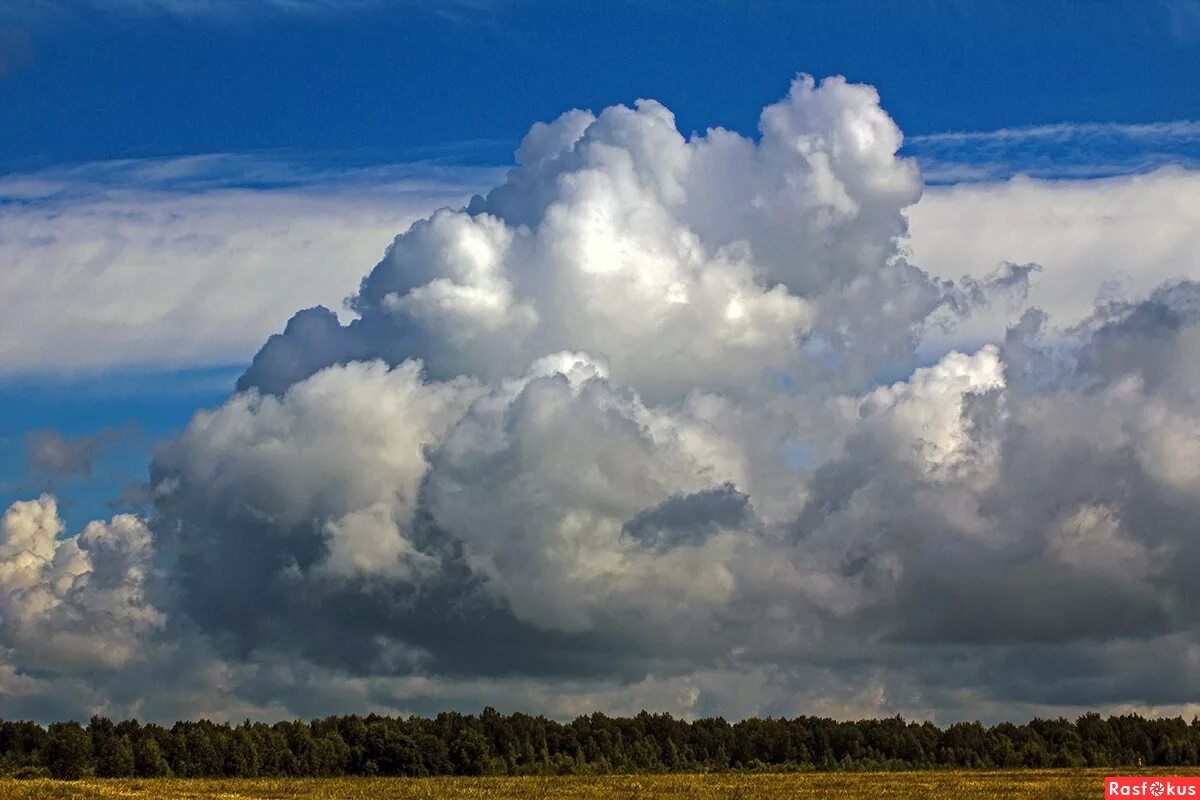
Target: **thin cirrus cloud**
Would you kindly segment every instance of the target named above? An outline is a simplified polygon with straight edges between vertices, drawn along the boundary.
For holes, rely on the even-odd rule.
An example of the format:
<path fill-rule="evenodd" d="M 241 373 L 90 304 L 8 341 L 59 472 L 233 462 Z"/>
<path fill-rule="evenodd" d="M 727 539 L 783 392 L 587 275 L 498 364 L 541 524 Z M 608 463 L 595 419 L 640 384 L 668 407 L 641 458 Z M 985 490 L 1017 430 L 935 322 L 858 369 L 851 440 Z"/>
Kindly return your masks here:
<path fill-rule="evenodd" d="M 444 16 L 456 17 L 460 13 L 482 10 L 493 4 L 492 0 L 346 0 L 83 0 L 77 3 L 61 0 L 0 0 L 0 13 L 26 19 L 38 16 L 71 14 L 85 9 L 133 17 L 169 16 L 188 21 L 207 20 L 233 22 L 266 15 L 277 16 L 326 17 L 382 10 L 391 7 L 422 9 Z"/>
<path fill-rule="evenodd" d="M 466 204 L 424 215 L 354 265 L 347 314 L 295 302 L 286 326 L 276 320 L 230 396 L 157 446 L 145 488 L 149 510 L 66 530 L 53 496 L 12 504 L 0 526 L 0 688 L 19 714 L 136 713 L 143 718 L 309 715 L 367 709 L 411 712 L 496 705 L 557 715 L 650 707 L 688 716 L 813 713 L 990 719 L 1081 708 L 1183 710 L 1195 703 L 1197 529 L 1200 293 L 1192 260 L 1194 175 L 1179 168 L 1097 182 L 1017 180 L 928 191 L 873 87 L 798 76 L 784 98 L 763 109 L 757 139 L 719 128 L 686 138 L 665 105 L 649 100 L 534 124 L 516 152 L 516 165 Z M 1057 269 L 1103 271 L 1084 256 L 1062 268 L 1036 227 L 1029 250 L 1008 254 L 1006 227 L 1034 222 L 1006 213 L 1023 204 L 1046 211 L 1076 204 L 1074 249 L 1119 231 L 1130 238 L 1121 257 L 1156 261 L 1146 285 L 1035 309 L 1040 282 Z M 1005 312 L 979 343 L 922 354 L 921 346 L 993 309 Z M 347 222 L 382 201 L 359 185 L 335 197 Z M 1164 209 L 1158 252 L 1144 247 L 1144 198 Z M 87 637 L 96 616 L 105 617 L 105 642 Z M 242 219 L 257 207 L 235 192 Z M 193 280 L 178 305 L 208 285 Z M 955 252 L 987 251 L 968 265 Z M 921 244 L 936 229 L 944 245 Z"/>
<path fill-rule="evenodd" d="M 909 137 L 906 141 L 906 152 L 920 159 L 926 182 L 933 184 L 1000 181 L 1021 175 L 1051 179 L 1074 178 L 1084 179 L 1147 172 L 1163 166 L 1200 167 L 1200 122 L 1188 120 L 1139 124 L 1097 123 L 1069 123 L 988 131 L 946 132 Z"/>

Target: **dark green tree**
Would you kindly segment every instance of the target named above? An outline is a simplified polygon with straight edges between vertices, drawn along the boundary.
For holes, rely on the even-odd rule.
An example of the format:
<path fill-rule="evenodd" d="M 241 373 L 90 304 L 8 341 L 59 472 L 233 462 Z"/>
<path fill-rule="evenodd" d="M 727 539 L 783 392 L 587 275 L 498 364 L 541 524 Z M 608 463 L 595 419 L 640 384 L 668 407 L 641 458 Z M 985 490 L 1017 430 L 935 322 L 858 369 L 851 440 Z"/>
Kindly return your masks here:
<path fill-rule="evenodd" d="M 449 749 L 450 759 L 456 774 L 465 775 L 483 775 L 488 771 L 492 756 L 491 746 L 487 738 L 479 731 L 472 729 L 465 729 L 457 735 Z"/>
<path fill-rule="evenodd" d="M 136 775 L 140 777 L 164 777 L 171 774 L 170 766 L 165 758 L 157 741 L 149 736 L 143 736 L 134 743 L 134 770 Z"/>
<path fill-rule="evenodd" d="M 88 773 L 92 765 L 92 744 L 90 734 L 77 722 L 53 723 L 49 728 L 45 756 L 45 767 L 49 770 L 52 777 L 63 780 L 78 780 Z"/>
<path fill-rule="evenodd" d="M 96 753 L 95 766 L 95 773 L 102 777 L 126 777 L 134 774 L 135 762 L 133 747 L 128 737 L 114 734 L 103 739 Z"/>

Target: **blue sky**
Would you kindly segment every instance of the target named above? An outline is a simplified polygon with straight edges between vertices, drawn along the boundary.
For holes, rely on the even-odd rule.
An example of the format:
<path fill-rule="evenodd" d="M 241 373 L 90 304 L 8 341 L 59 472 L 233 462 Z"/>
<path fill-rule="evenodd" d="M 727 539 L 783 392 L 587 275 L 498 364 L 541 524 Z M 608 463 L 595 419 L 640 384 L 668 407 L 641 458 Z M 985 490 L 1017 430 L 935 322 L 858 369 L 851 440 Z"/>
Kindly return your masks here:
<path fill-rule="evenodd" d="M 1135 352 L 1158 364 L 1133 343 L 1106 352 L 1101 337 L 1137 336 L 1136 326 L 1120 327 L 1146 305 L 1192 326 L 1187 280 L 1200 281 L 1200 1 L 0 0 L 0 507 L 51 492 L 68 536 L 120 509 L 142 513 L 149 527 L 176 525 L 237 556 L 239 535 L 258 535 L 292 508 L 269 510 L 293 487 L 330 479 L 313 504 L 328 503 L 305 522 L 332 555 L 312 570 L 314 593 L 335 572 L 382 562 L 411 546 L 401 523 L 380 535 L 381 507 L 400 520 L 416 487 L 370 495 L 383 474 L 400 486 L 440 477 L 424 459 L 449 433 L 426 420 L 416 396 L 431 388 L 423 382 L 407 400 L 419 409 L 390 419 L 399 368 L 386 379 L 350 369 L 282 411 L 224 407 L 232 429 L 263 438 L 244 452 L 221 432 L 178 438 L 198 410 L 218 407 L 228 398 L 252 357 L 299 310 L 320 304 L 334 310 L 344 325 L 355 316 L 344 303 L 394 239 L 440 207 L 462 208 L 476 194 L 505 182 L 516 149 L 530 128 L 575 107 L 595 111 L 641 98 L 661 101 L 688 142 L 688 159 L 706 142 L 702 134 L 717 125 L 757 140 L 760 112 L 776 102 L 785 119 L 773 147 L 798 125 L 799 147 L 780 163 L 810 178 L 813 165 L 835 163 L 837 180 L 776 184 L 737 159 L 735 147 L 724 173 L 698 171 L 686 202 L 659 200 L 655 160 L 667 141 L 649 137 L 657 106 L 644 106 L 593 135 L 644 157 L 638 183 L 663 227 L 648 233 L 631 223 L 616 245 L 672 234 L 641 254 L 649 265 L 693 236 L 713 249 L 755 241 L 760 272 L 748 283 L 719 258 L 705 287 L 736 288 L 725 314 L 666 323 L 628 347 L 645 319 L 676 319 L 663 308 L 639 316 L 603 286 L 580 283 L 621 324 L 589 328 L 586 314 L 565 314 L 580 298 L 554 281 L 560 270 L 579 267 L 548 212 L 529 226 L 521 191 L 532 208 L 576 179 L 563 161 L 563 184 L 539 188 L 543 174 L 487 201 L 511 237 L 547 238 L 505 267 L 526 306 L 487 283 L 439 296 L 462 254 L 489 253 L 466 222 L 432 244 L 417 232 L 402 240 L 416 255 L 407 266 L 429 283 L 372 299 L 375 315 L 444 302 L 396 341 L 367 341 L 369 353 L 395 365 L 421 355 L 432 367 L 431 381 L 463 372 L 485 389 L 522 374 L 544 351 L 520 351 L 516 367 L 499 353 L 509 334 L 495 320 L 462 309 L 505 307 L 504 321 L 551 320 L 538 330 L 555 348 L 611 347 L 617 370 L 652 408 L 633 408 L 671 420 L 690 384 L 745 405 L 732 437 L 749 443 L 740 464 L 749 466 L 714 489 L 698 491 L 685 480 L 628 512 L 623 523 L 663 521 L 659 537 L 671 536 L 674 512 L 707 535 L 752 513 L 764 514 L 756 531 L 807 524 L 869 553 L 881 527 L 835 517 L 843 498 L 804 508 L 800 498 L 836 491 L 837 480 L 805 482 L 821 475 L 855 475 L 853 444 L 878 439 L 872 459 L 924 424 L 911 447 L 969 439 L 955 424 L 967 390 L 998 391 L 1007 368 L 1012 409 L 1031 398 L 1021 368 L 1083 408 L 1090 398 L 1070 394 L 1089 381 L 1128 400 L 1131 385 L 1147 391 L 1146 403 L 1191 441 L 1196 416 L 1187 365 L 1122 383 L 1112 376 L 1133 368 L 1100 362 Z M 254 670 L 310 656 L 308 623 L 292 608 L 272 608 L 263 630 L 291 632 L 296 642 L 242 642 L 255 658 L 236 660 L 210 642 L 174 641 L 181 651 L 231 659 L 234 690 L 207 694 L 175 677 L 178 692 L 147 713 L 272 716 L 302 695 L 306 709 L 436 708 L 444 697 L 464 707 L 498 697 L 529 709 L 564 712 L 595 701 L 614 709 L 626 701 L 624 678 L 558 685 L 540 675 L 518 675 L 515 684 L 450 667 L 455 677 L 423 697 L 394 682 L 342 687 L 319 658 L 296 671 L 298 684 L 278 690 L 257 684 Z M 798 685 L 834 714 L 913 713 L 989 719 L 1087 705 L 1087 691 L 1042 706 L 1019 680 L 990 692 L 991 657 L 1047 666 L 1047 679 L 1069 682 L 1057 658 L 1018 650 L 978 653 L 976 686 L 939 686 L 944 677 L 923 672 L 935 659 L 916 647 L 861 681 L 879 676 L 895 693 L 887 706 L 865 706 L 860 685 L 826 688 L 822 664 L 812 653 L 789 654 L 797 673 L 765 660 L 751 690 L 730 689 L 743 677 L 740 664 L 685 676 L 646 676 L 632 698 L 694 697 L 682 713 L 790 710 Z M 1150 564 L 1158 551 L 1122 539 L 1117 510 L 1132 518 L 1192 488 L 1187 447 L 1164 455 L 1153 424 L 1124 420 L 1146 439 L 1121 451 L 1159 454 L 1126 483 L 1099 486 L 1096 509 L 1018 483 L 991 497 L 970 495 L 986 482 L 955 486 L 971 501 L 947 508 L 1046 507 L 1045 537 L 1014 545 L 1013 557 L 1031 552 L 1076 556 L 1054 526 L 1091 526 L 1113 554 Z M 713 358 L 696 343 L 723 354 L 725 343 L 706 337 L 741 319 L 746 297 L 760 303 L 744 341 L 776 356 L 764 342 L 786 327 L 781 339 L 830 357 L 779 372 L 750 400 L 735 391 L 753 357 Z M 342 328 L 327 326 L 254 374 L 282 370 L 281 385 L 311 387 L 321 353 L 358 346 Z M 610 598 L 565 622 L 532 614 L 520 588 L 544 577 L 513 573 L 503 601 L 525 639 L 557 651 L 545 633 L 600 618 Z M 184 504 L 142 502 L 151 459 L 174 464 L 192 483 L 183 485 Z M 838 604 L 855 593 L 854 578 L 821 561 L 837 548 L 805 553 L 829 571 L 827 585 L 842 587 L 813 602 Z M 446 456 L 437 464 L 500 510 L 484 490 L 501 469 L 470 481 L 473 463 Z M 926 474 L 898 455 L 902 478 L 863 471 L 883 499 Z M 93 708 L 49 682 L 20 709 Z M 1112 704 L 1143 708 L 1099 654 L 1086 655 L 1112 679 Z M 263 492 L 263 511 L 219 480 L 226 469 Z M 1174 687 L 1168 700 L 1146 702 L 1200 710 L 1200 686 Z M 615 455 L 652 462 L 664 475 L 677 467 L 668 448 Z M 897 416 L 858 431 L 847 420 L 896 403 Z M 119 676 L 94 691 L 128 699 L 130 709 L 144 701 Z M 1073 377 L 1052 349 L 1092 348 L 1071 367 L 1097 372 Z M 548 592 L 592 601 L 546 566 Z M 485 321 L 490 333 L 464 346 L 456 326 Z M 7 652 L 22 653 L 0 630 L 0 698 L 4 696 Z M 16 660 L 14 670 L 67 677 L 56 666 Z M 927 519 L 932 535 L 957 529 L 964 516 Z M 953 540 L 903 553 L 919 576 L 923 556 Z M 1016 530 L 1026 523 L 1005 510 L 985 522 Z M 381 427 L 361 436 L 347 407 Z M 568 509 L 564 518 L 602 518 L 608 509 Z M 785 441 L 788 457 L 773 466 L 764 454 Z M 756 166 L 780 156 L 761 141 L 739 143 L 763 148 Z M 214 643 L 239 633 L 210 620 Z M 383 611 L 364 604 L 363 625 L 377 624 Z M 767 302 L 765 276 L 788 289 Z M 538 262 L 538 253 L 562 253 L 566 265 Z M 356 406 L 360 393 L 376 392 L 387 401 Z M 487 550 L 464 522 L 460 540 Z M 165 609 L 172 620 L 203 595 Z M 1056 463 L 1059 452 L 1030 457 L 1029 464 Z M 892 555 L 880 558 L 878 575 L 892 575 Z M 1148 497 L 1132 496 L 1121 488 L 1155 486 Z M 905 143 L 896 157 L 889 115 Z M 154 681 L 163 662 L 139 661 Z M 836 74 L 870 89 L 819 80 Z M 203 515 L 227 502 L 229 520 Z M 1007 442 L 1015 452 L 1038 437 Z M 269 531 L 284 543 L 295 530 Z M 680 352 L 692 353 L 682 366 L 670 360 Z"/>
<path fill-rule="evenodd" d="M 276 150 L 331 153 L 385 161 L 406 160 L 451 145 L 498 141 L 476 157 L 502 157 L 533 120 L 548 119 L 573 106 L 598 108 L 642 96 L 655 97 L 674 110 L 684 132 L 718 123 L 752 132 L 761 105 L 779 92 L 780 74 L 840 74 L 878 87 L 892 116 L 908 135 L 1076 122 L 1141 123 L 1195 118 L 1194 79 L 1200 72 L 1200 24 L 1192 2 L 820 2 L 614 2 L 376 2 L 341 4 L 214 3 L 203 0 L 8 0 L 0 5 L 7 53 L 0 117 L 0 168 L 25 169 L 71 161 L 216 152 Z"/>
<path fill-rule="evenodd" d="M 123 372 L 95 375 L 17 377 L 0 380 L 0 496 L 6 504 L 47 490 L 55 492 L 63 504 L 62 515 L 69 528 L 77 531 L 90 520 L 110 515 L 116 510 L 129 510 L 130 502 L 121 496 L 126 487 L 143 481 L 153 441 L 183 427 L 198 408 L 218 405 L 228 393 L 242 366 L 204 367 L 162 372 Z M 89 463 L 86 473 L 46 474 L 33 466 L 24 439 L 32 431 L 55 431 L 75 440 L 100 435 L 106 439 Z M 114 433 L 111 439 L 103 436 L 104 432 Z"/>

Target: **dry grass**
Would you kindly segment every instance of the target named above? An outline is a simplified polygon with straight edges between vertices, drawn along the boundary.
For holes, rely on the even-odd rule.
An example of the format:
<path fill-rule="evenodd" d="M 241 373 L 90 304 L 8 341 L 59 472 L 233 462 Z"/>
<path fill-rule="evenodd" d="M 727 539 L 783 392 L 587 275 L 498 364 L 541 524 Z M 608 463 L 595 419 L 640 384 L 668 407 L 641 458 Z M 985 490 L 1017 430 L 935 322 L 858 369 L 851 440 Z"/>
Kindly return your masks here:
<path fill-rule="evenodd" d="M 1103 797 L 1102 780 L 1109 770 L 1052 770 L 1040 771 L 672 775 L 540 778 L 312 779 L 239 779 L 217 780 L 164 779 L 91 779 L 75 782 L 0 779 L 0 798 L 7 800 L 91 800 L 101 798 L 143 798 L 147 800 L 218 798 L 225 800 L 365 800 L 377 798 L 400 800 L 667 800 L 694 798 L 698 800 L 802 800 L 806 798 L 882 798 L 934 800 L 1054 798 L 1060 800 Z M 1171 770 L 1171 774 L 1198 774 L 1197 770 Z"/>

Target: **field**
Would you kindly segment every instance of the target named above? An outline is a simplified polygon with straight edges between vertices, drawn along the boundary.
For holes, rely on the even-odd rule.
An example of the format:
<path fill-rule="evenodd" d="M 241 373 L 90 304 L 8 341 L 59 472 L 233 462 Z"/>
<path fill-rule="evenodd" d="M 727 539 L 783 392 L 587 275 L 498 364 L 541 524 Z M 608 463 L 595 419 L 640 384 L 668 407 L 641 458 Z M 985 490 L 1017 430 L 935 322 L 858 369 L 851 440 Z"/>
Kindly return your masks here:
<path fill-rule="evenodd" d="M 951 772 L 656 775 L 542 778 L 447 778 L 395 779 L 391 778 L 190 780 L 186 779 L 91 779 L 68 783 L 49 780 L 0 780 L 0 798 L 7 800 L 84 800 L 107 798 L 259 800 L 365 800 L 382 797 L 391 800 L 630 800 L 683 800 L 794 800 L 798 798 L 879 798 L 947 800 L 970 798 L 1055 798 L 1059 800 L 1102 797 L 1103 770 L 1009 771 Z M 1170 770 L 1171 774 L 1197 774 L 1197 770 Z"/>

